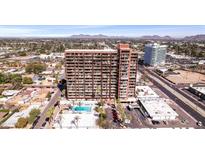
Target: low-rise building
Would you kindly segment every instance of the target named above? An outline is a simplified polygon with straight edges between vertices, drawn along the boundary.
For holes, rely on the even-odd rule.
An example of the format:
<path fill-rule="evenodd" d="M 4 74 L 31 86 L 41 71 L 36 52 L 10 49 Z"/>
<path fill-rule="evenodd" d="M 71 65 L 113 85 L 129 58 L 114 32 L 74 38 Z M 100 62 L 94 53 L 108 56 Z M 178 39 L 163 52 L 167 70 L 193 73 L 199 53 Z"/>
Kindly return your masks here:
<path fill-rule="evenodd" d="M 192 86 L 192 84 L 189 88 L 189 91 L 201 98 L 205 100 L 205 85 L 198 86 L 200 85 L 196 86 Z"/>
<path fill-rule="evenodd" d="M 21 91 L 17 90 L 4 90 L 2 93 L 3 96 L 10 97 L 15 95 L 19 93 Z"/>
<path fill-rule="evenodd" d="M 157 68 L 156 71 L 161 74 L 164 75 L 165 75 L 166 72 L 168 72 L 168 69 L 166 68 Z"/>
<path fill-rule="evenodd" d="M 7 127 L 14 128 L 16 123 L 17 123 L 18 119 L 21 117 L 25 118 L 29 116 L 30 111 L 33 109 L 37 109 L 41 106 L 39 105 L 30 105 L 28 108 L 22 111 L 14 113 L 11 117 L 2 124 L 2 127 Z"/>
<path fill-rule="evenodd" d="M 149 117 L 154 121 L 162 121 L 175 120 L 178 115 L 166 102 L 167 100 L 163 98 L 149 98 L 145 99 L 139 99 L 139 104 L 148 117 Z"/>
<path fill-rule="evenodd" d="M 148 86 L 136 86 L 136 91 L 135 89 L 136 93 L 136 97 L 139 99 L 140 98 L 149 98 L 154 97 L 155 98 L 160 97 Z"/>

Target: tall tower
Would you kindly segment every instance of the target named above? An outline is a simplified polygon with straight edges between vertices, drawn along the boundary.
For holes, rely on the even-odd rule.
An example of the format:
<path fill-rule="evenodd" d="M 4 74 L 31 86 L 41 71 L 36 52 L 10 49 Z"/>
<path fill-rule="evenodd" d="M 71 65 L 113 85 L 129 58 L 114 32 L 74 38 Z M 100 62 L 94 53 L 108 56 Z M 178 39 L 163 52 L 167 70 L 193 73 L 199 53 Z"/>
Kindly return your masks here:
<path fill-rule="evenodd" d="M 102 50 L 92 49 L 84 50 L 86 49 L 71 49 L 65 51 L 65 75 L 67 83 L 67 93 L 68 99 L 113 99 L 118 98 L 121 100 L 127 100 L 127 98 L 135 96 L 136 76 L 137 70 L 137 53 L 136 53 L 130 49 L 128 44 L 119 44 L 117 50 L 107 49 Z"/>
<path fill-rule="evenodd" d="M 144 59 L 144 63 L 152 66 L 163 65 L 165 63 L 166 55 L 166 50 L 167 46 L 165 45 L 160 45 L 156 43 L 152 44 L 146 44 L 144 50 L 145 50 Z"/>
<path fill-rule="evenodd" d="M 118 74 L 118 98 L 122 100 L 126 100 L 129 97 L 134 97 L 135 95 L 136 78 L 137 70 L 137 53 L 133 52 L 129 47 L 129 44 L 118 44 L 118 53 L 119 57 Z"/>

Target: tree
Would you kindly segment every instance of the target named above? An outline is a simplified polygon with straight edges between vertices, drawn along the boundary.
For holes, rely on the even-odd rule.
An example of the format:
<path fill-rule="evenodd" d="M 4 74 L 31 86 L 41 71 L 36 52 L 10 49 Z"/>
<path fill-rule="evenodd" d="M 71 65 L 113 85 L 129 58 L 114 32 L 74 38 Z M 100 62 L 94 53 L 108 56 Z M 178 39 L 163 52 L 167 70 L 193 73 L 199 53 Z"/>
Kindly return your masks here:
<path fill-rule="evenodd" d="M 31 124 L 35 121 L 36 117 L 40 114 L 40 109 L 32 109 L 29 114 L 28 121 L 29 124 Z"/>
<path fill-rule="evenodd" d="M 100 113 L 99 115 L 99 119 L 97 121 L 97 125 L 102 128 L 110 128 L 110 124 L 108 120 L 105 118 L 107 118 L 106 113 Z"/>
<path fill-rule="evenodd" d="M 55 69 L 62 69 L 62 65 L 63 64 L 59 63 L 55 65 Z"/>
<path fill-rule="evenodd" d="M 22 76 L 19 74 L 10 74 L 11 82 L 14 88 L 14 89 L 18 89 L 18 88 L 22 87 Z"/>
<path fill-rule="evenodd" d="M 52 117 L 54 113 L 54 109 L 56 109 L 54 107 L 50 107 L 46 113 L 46 115 L 49 119 L 49 124 L 51 121 Z"/>
<path fill-rule="evenodd" d="M 124 122 L 126 118 L 126 114 L 124 108 L 122 104 L 119 100 L 116 101 L 117 105 L 117 110 L 119 111 L 120 117 L 122 120 Z"/>
<path fill-rule="evenodd" d="M 49 101 L 51 97 L 51 92 L 48 92 L 46 98 L 48 98 Z"/>
<path fill-rule="evenodd" d="M 6 79 L 5 75 L 1 73 L 0 74 L 0 84 L 5 83 Z"/>
<path fill-rule="evenodd" d="M 79 116 L 75 116 L 74 118 L 74 122 L 77 128 L 78 128 L 78 126 L 80 118 Z"/>
<path fill-rule="evenodd" d="M 32 78 L 28 77 L 24 77 L 23 80 L 23 84 L 32 84 L 33 82 Z"/>
<path fill-rule="evenodd" d="M 24 50 L 23 52 L 19 52 L 19 56 L 27 56 L 26 52 Z"/>
<path fill-rule="evenodd" d="M 15 125 L 16 128 L 25 128 L 26 127 L 28 122 L 27 118 L 21 117 L 20 117 Z"/>
<path fill-rule="evenodd" d="M 39 74 L 44 71 L 46 70 L 46 64 L 42 63 L 32 62 L 34 63 L 30 63 L 26 65 L 25 69 L 27 73 L 30 73 Z"/>

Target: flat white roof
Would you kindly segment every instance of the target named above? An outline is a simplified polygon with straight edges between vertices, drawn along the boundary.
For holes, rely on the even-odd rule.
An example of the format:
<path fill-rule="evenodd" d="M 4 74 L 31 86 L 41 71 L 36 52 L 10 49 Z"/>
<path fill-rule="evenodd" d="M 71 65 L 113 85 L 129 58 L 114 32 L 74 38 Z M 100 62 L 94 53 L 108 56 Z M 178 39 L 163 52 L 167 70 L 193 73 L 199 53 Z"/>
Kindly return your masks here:
<path fill-rule="evenodd" d="M 191 87 L 194 89 L 199 92 L 203 94 L 205 94 L 205 87 Z"/>
<path fill-rule="evenodd" d="M 151 98 L 149 99 L 140 99 L 140 101 L 143 106 L 149 115 L 153 120 L 174 120 L 178 114 L 168 105 L 166 101 L 167 101 L 166 99 L 162 98 Z"/>
<path fill-rule="evenodd" d="M 7 96 L 11 96 L 19 93 L 21 91 L 17 90 L 4 90 L 2 93 L 2 95 Z"/>
<path fill-rule="evenodd" d="M 147 44 L 144 46 L 155 48 L 163 47 L 167 47 L 167 45 L 163 45 L 156 43 L 149 43 L 151 44 Z"/>
<path fill-rule="evenodd" d="M 162 72 L 165 72 L 169 70 L 166 68 L 158 68 L 156 69 Z"/>
<path fill-rule="evenodd" d="M 153 89 L 148 86 L 136 86 L 136 97 L 139 98 L 155 97 L 160 97 L 152 90 Z"/>
<path fill-rule="evenodd" d="M 183 55 L 179 55 L 171 53 L 168 53 L 166 54 L 174 58 L 179 59 L 190 59 L 191 57 Z"/>

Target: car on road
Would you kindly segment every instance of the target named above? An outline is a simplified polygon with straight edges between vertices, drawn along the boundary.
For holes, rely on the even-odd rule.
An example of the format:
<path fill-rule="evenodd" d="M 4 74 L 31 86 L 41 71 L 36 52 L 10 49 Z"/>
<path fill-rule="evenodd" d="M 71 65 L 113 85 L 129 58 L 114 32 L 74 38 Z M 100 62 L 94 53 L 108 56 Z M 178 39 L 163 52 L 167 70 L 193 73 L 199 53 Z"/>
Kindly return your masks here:
<path fill-rule="evenodd" d="M 196 124 L 201 127 L 202 126 L 203 126 L 202 122 L 200 121 L 199 120 Z"/>
<path fill-rule="evenodd" d="M 152 120 L 152 124 L 155 125 L 160 124 L 160 122 L 158 121 Z"/>
<path fill-rule="evenodd" d="M 129 111 L 132 111 L 133 109 L 131 105 L 128 105 L 127 108 Z"/>

